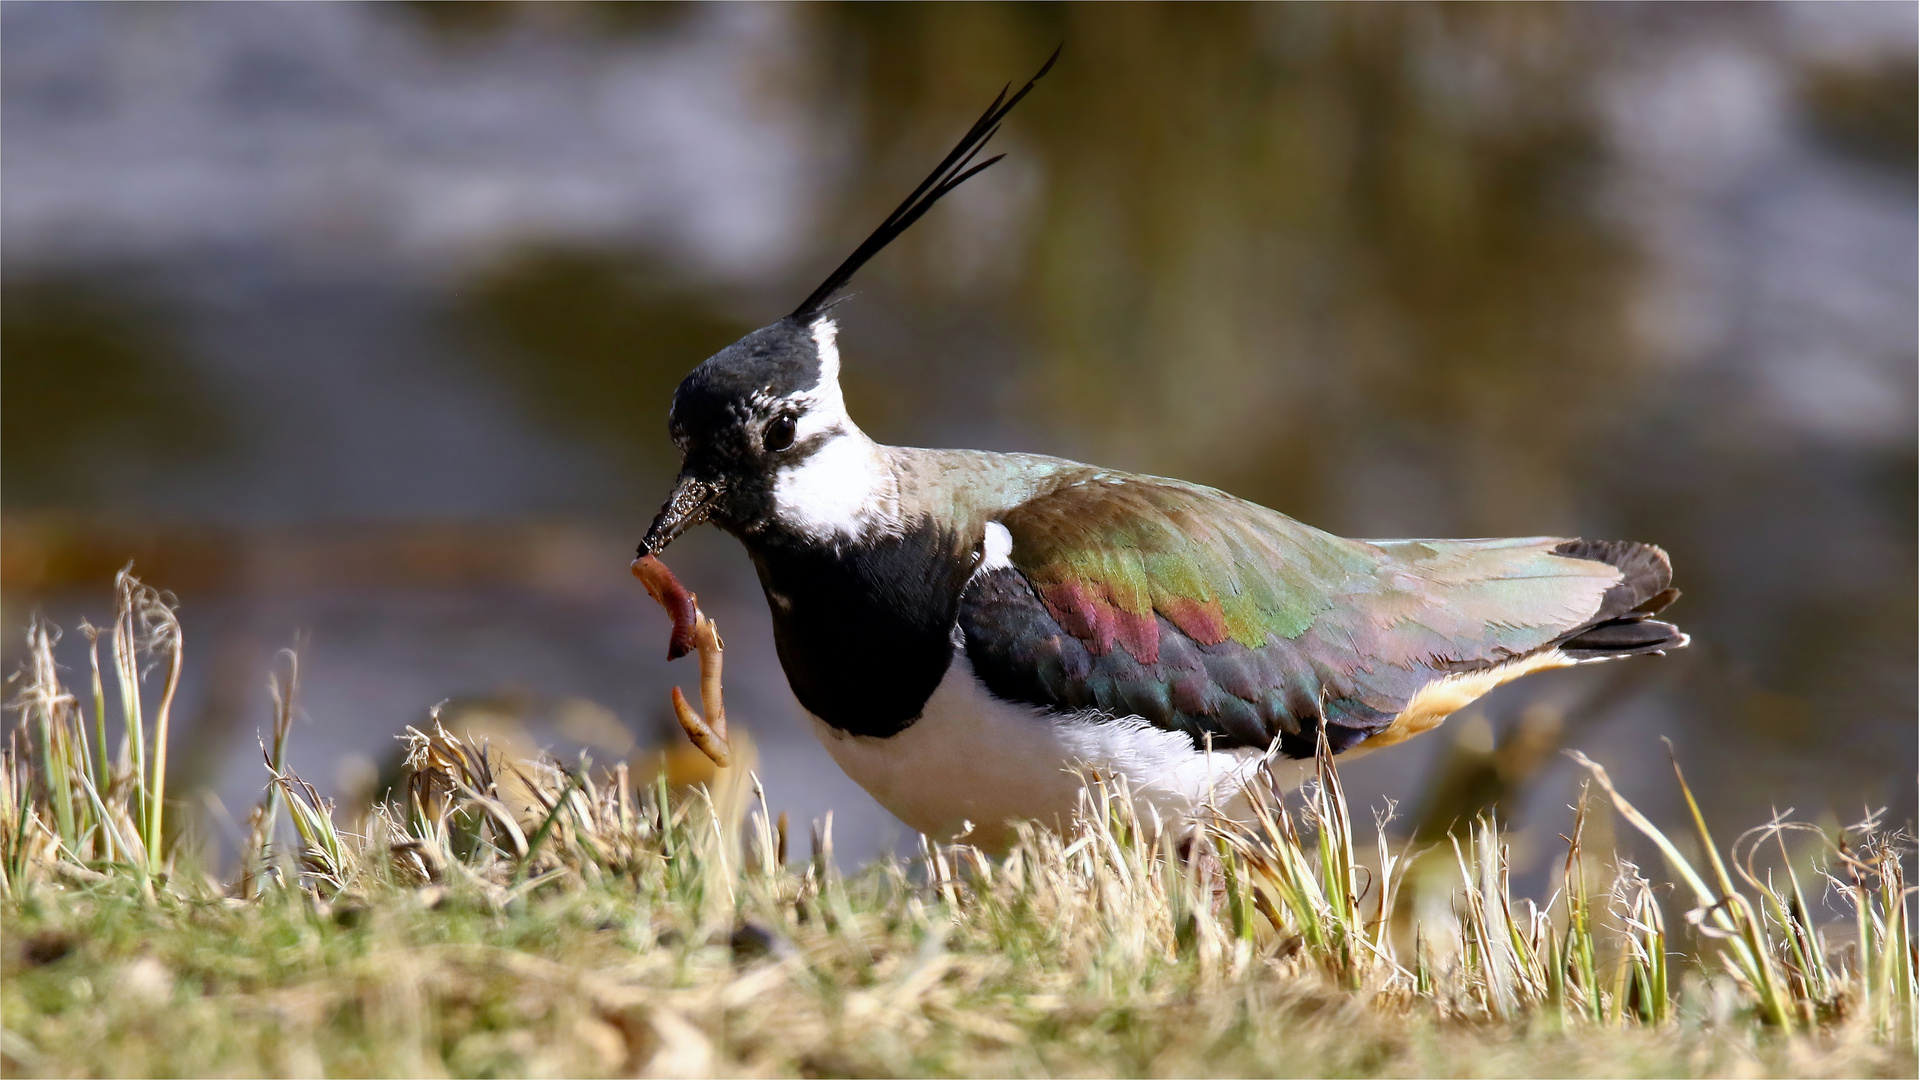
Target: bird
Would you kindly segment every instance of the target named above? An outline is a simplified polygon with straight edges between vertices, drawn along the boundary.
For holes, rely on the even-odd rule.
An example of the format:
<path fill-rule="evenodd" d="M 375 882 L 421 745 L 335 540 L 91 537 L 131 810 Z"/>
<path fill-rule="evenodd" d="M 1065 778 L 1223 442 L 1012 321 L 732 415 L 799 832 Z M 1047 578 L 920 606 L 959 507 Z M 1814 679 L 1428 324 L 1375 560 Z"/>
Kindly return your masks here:
<path fill-rule="evenodd" d="M 863 433 L 845 408 L 835 305 L 854 274 L 952 190 L 1002 159 L 976 160 L 1008 114 L 1054 66 L 1058 51 L 1015 93 L 1009 84 L 921 184 L 794 311 L 706 358 L 675 389 L 667 421 L 682 467 L 637 553 L 654 557 L 686 529 L 709 522 L 740 540 L 759 576 L 786 680 L 832 759 L 887 810 L 927 837 L 1004 850 L 1022 820 L 1066 828 L 1092 780 L 1111 780 L 1152 824 L 1247 818 L 1260 795 L 1297 786 L 1320 754 L 1356 756 L 1416 737 L 1500 684 L 1551 669 L 1679 649 L 1690 641 L 1675 625 L 1653 618 L 1677 597 L 1667 553 L 1651 543 L 1563 538 L 1347 540 L 1212 487 L 1032 454 L 884 446 Z"/>

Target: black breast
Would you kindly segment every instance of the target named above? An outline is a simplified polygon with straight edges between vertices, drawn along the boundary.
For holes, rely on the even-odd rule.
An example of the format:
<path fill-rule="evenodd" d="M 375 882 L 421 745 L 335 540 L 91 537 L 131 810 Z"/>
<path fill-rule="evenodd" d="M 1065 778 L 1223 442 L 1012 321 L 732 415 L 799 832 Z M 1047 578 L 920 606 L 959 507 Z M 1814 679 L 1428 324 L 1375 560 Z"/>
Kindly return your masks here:
<path fill-rule="evenodd" d="M 927 522 L 903 534 L 834 548 L 783 538 L 756 537 L 749 545 L 771 608 L 779 656 L 791 686 L 802 705 L 826 723 L 854 734 L 889 737 L 913 724 L 945 674 L 953 654 L 951 639 L 961 594 L 974 567 L 975 545 Z"/>

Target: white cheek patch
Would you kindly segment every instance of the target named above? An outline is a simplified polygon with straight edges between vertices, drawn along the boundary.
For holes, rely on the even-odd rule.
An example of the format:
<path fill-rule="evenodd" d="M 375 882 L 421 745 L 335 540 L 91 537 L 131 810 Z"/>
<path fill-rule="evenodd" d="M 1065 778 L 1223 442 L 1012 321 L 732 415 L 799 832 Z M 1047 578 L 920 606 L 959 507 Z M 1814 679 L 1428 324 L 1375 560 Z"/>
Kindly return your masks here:
<path fill-rule="evenodd" d="M 780 469 L 776 476 L 774 494 L 776 515 L 783 524 L 806 536 L 824 540 L 852 540 L 889 526 L 895 516 L 892 478 L 872 441 L 856 431 L 831 438 L 803 461 Z"/>
<path fill-rule="evenodd" d="M 1004 525 L 996 521 L 988 521 L 985 526 L 980 572 L 987 572 L 1011 567 L 1010 554 L 1012 547 L 1012 539 L 1009 532 Z"/>
<path fill-rule="evenodd" d="M 797 413 L 795 441 L 823 440 L 818 448 L 801 461 L 780 469 L 774 480 L 775 513 L 782 524 L 803 535 L 820 540 L 844 542 L 894 528 L 898 516 L 896 482 L 879 449 L 848 417 L 838 380 L 840 361 L 836 345 L 837 326 L 828 318 L 812 323 L 812 336 L 818 351 L 820 378 L 814 387 L 784 399 Z"/>

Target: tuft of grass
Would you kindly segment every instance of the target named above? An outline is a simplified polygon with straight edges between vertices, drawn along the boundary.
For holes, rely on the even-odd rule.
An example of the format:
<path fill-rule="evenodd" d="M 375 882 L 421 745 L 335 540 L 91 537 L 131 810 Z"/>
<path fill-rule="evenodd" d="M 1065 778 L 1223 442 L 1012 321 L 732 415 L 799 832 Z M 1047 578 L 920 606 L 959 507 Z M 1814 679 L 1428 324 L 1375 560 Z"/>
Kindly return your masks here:
<path fill-rule="evenodd" d="M 26 721 L 13 730 L 0 783 L 7 816 L 0 860 L 0 890 L 11 896 L 17 881 L 45 870 L 83 879 L 106 872 L 129 873 L 143 891 L 151 894 L 156 876 L 164 882 L 172 868 L 171 838 L 165 828 L 167 756 L 171 711 L 183 668 L 183 640 L 171 597 L 136 580 L 128 566 L 115 577 L 116 617 L 108 637 L 124 733 L 116 756 L 108 756 L 107 699 L 99 666 L 99 630 L 82 626 L 89 641 L 92 679 L 91 737 L 77 697 L 63 685 L 51 652 L 61 633 L 36 615 L 28 627 L 29 656 L 11 707 Z M 157 701 L 149 712 L 145 700 L 148 677 L 155 667 L 164 668 Z"/>
<path fill-rule="evenodd" d="M 403 1074 L 1387 1075 L 1912 1075 L 1916 976 L 1906 838 L 1871 820 L 1838 832 L 1777 818 L 1720 853 L 1684 786 L 1706 872 L 1619 794 L 1604 769 L 1581 759 L 1616 811 L 1653 841 L 1694 906 L 1617 857 L 1611 883 L 1591 880 L 1599 859 L 1583 847 L 1592 804 L 1580 798 L 1557 891 L 1544 905 L 1512 895 L 1506 834 L 1487 816 L 1451 844 L 1449 903 L 1403 903 L 1415 850 L 1395 848 L 1377 818 L 1369 860 L 1329 754 L 1300 795 L 1259 805 L 1251 828 L 1213 821 L 1184 836 L 1139 821 L 1123 783 L 1094 778 L 1069 833 L 1024 826 L 1004 858 L 937 842 L 843 875 L 833 862 L 831 817 L 812 826 L 810 852 L 789 858 L 787 824 L 744 759 L 709 786 L 673 791 L 663 778 L 548 760 L 513 760 L 442 727 L 411 731 L 401 793 L 350 822 L 288 765 L 298 663 L 276 682 L 265 789 L 233 879 L 211 873 L 165 827 L 166 704 L 179 677 L 180 636 L 164 597 L 124 574 L 110 651 L 125 735 L 116 755 L 105 753 L 107 695 L 96 659 L 87 715 L 51 660 L 57 631 L 36 620 L 14 704 L 20 718 L 0 752 L 0 895 L 7 933 L 0 996 L 0 1059 L 17 1074 Z M 1813 920 L 1807 881 L 1850 910 L 1847 943 Z"/>

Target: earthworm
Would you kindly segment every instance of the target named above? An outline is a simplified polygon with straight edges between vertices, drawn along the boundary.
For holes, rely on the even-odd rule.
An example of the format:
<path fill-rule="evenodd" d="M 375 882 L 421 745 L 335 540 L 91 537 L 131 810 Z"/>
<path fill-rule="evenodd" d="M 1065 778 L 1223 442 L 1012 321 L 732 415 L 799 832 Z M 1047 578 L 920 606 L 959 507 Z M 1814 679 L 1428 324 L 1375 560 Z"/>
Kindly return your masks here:
<path fill-rule="evenodd" d="M 648 593 L 671 615 L 673 626 L 667 657 L 669 661 L 682 657 L 694 649 L 694 628 L 700 617 L 696 597 L 681 584 L 669 568 L 655 556 L 649 555 L 633 560 L 630 571 L 642 582 Z"/>
<path fill-rule="evenodd" d="M 699 656 L 701 672 L 701 696 L 706 718 L 694 711 L 677 685 L 670 692 L 675 715 L 690 741 L 720 768 L 728 767 L 730 756 L 721 680 L 724 644 L 714 623 L 699 610 L 696 596 L 685 588 L 660 560 L 648 555 L 633 562 L 632 571 L 653 598 L 665 608 L 674 620 L 667 659 L 672 660 L 696 650 Z"/>

